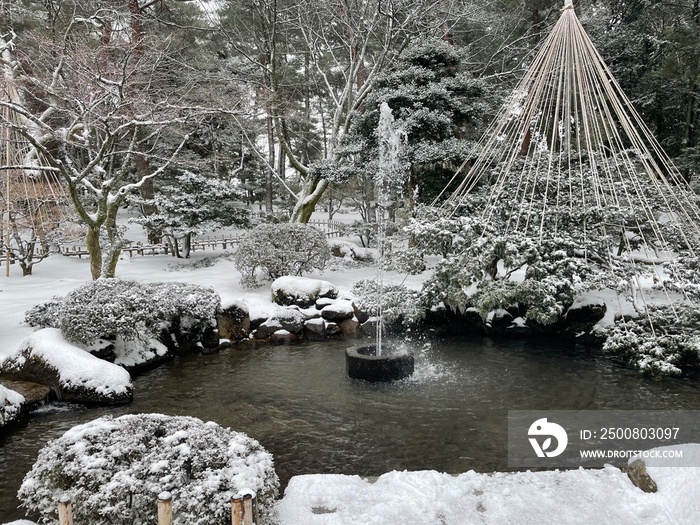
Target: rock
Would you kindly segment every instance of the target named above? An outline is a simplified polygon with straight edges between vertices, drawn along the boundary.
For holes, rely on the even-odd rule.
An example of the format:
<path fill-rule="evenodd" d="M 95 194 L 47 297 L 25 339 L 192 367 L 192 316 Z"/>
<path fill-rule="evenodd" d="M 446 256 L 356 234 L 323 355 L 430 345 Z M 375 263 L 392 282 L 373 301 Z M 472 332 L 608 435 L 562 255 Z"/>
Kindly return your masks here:
<path fill-rule="evenodd" d="M 656 493 L 658 489 L 657 485 L 647 472 L 645 462 L 638 458 L 627 467 L 622 469 L 628 476 L 632 483 L 646 493 Z"/>
<path fill-rule="evenodd" d="M 479 312 L 474 308 L 468 308 L 464 311 L 454 310 L 444 307 L 427 310 L 424 321 L 424 325 L 429 329 L 440 335 L 454 335 L 481 334 L 485 333 L 486 329 L 484 322 Z"/>
<path fill-rule="evenodd" d="M 526 320 L 522 317 L 516 317 L 507 329 L 507 333 L 515 335 L 532 335 L 532 330 L 527 324 Z"/>
<path fill-rule="evenodd" d="M 264 322 L 271 317 L 271 313 L 258 310 L 259 311 L 251 312 L 250 317 L 250 323 L 251 331 L 256 329 Z"/>
<path fill-rule="evenodd" d="M 25 397 L 15 390 L 9 388 L 0 384 L 0 429 L 17 421 L 24 412 L 23 408 L 26 403 Z"/>
<path fill-rule="evenodd" d="M 341 322 L 339 325 L 342 335 L 346 337 L 357 337 L 360 332 L 360 324 L 358 320 L 353 318 L 351 319 L 347 319 Z"/>
<path fill-rule="evenodd" d="M 319 298 L 315 303 L 315 307 L 317 310 L 321 310 L 327 306 L 331 305 L 335 303 L 335 299 L 329 298 Z"/>
<path fill-rule="evenodd" d="M 273 317 L 273 318 L 268 319 L 259 326 L 252 334 L 254 339 L 265 339 L 269 338 L 272 334 L 279 330 L 283 329 L 282 325 L 279 320 Z"/>
<path fill-rule="evenodd" d="M 30 381 L 48 385 L 60 400 L 80 403 L 112 405 L 131 402 L 133 394 L 133 389 L 129 373 L 123 368 L 93 356 L 88 352 L 67 342 L 59 330 L 54 328 L 46 328 L 36 332 L 26 339 L 15 354 L 6 359 L 0 371 L 11 379 Z"/>
<path fill-rule="evenodd" d="M 360 324 L 361 324 L 367 321 L 370 317 L 369 313 L 364 311 L 360 309 L 354 301 L 352 303 L 354 314 L 354 315 Z"/>
<path fill-rule="evenodd" d="M 272 319 L 278 321 L 282 328 L 292 333 L 297 334 L 302 331 L 306 320 L 305 315 L 297 309 L 293 308 L 285 308 L 277 311 L 274 315 Z"/>
<path fill-rule="evenodd" d="M 320 318 L 310 319 L 305 323 L 304 328 L 304 335 L 307 339 L 314 340 L 323 340 L 327 337 L 326 328 L 326 322 Z"/>
<path fill-rule="evenodd" d="M 378 317 L 370 317 L 368 320 L 361 324 L 359 331 L 360 335 L 371 337 L 375 337 L 377 328 L 378 321 Z"/>
<path fill-rule="evenodd" d="M 298 342 L 297 335 L 293 334 L 286 330 L 279 330 L 270 335 L 269 341 L 274 344 L 290 344 Z"/>
<path fill-rule="evenodd" d="M 243 302 L 239 301 L 235 301 L 223 307 L 217 315 L 218 338 L 223 339 L 227 339 L 230 341 L 239 341 L 247 338 L 251 330 L 251 323 L 248 306 Z"/>
<path fill-rule="evenodd" d="M 564 316 L 565 326 L 564 332 L 570 335 L 576 336 L 582 333 L 590 333 L 595 325 L 604 317 L 607 310 L 607 306 L 602 300 L 598 301 L 591 301 L 589 297 L 585 302 L 579 300 L 575 302 L 569 308 Z"/>
<path fill-rule="evenodd" d="M 326 322 L 325 325 L 326 335 L 331 336 L 340 335 L 341 331 L 339 325 L 334 322 Z"/>
<path fill-rule="evenodd" d="M 312 306 L 321 297 L 336 298 L 338 294 L 338 290 L 332 283 L 323 280 L 300 277 L 284 276 L 275 280 L 271 286 L 272 301 L 283 306 L 296 305 L 302 308 L 306 308 Z"/>
<path fill-rule="evenodd" d="M 354 314 L 354 309 L 351 301 L 343 300 L 339 300 L 324 307 L 321 311 L 321 316 L 328 321 L 339 323 L 347 319 L 353 318 Z"/>
<path fill-rule="evenodd" d="M 201 345 L 205 350 L 210 352 L 214 349 L 219 346 L 219 342 L 220 340 L 218 331 L 213 327 L 209 327 L 204 330 L 201 341 Z"/>
<path fill-rule="evenodd" d="M 366 261 L 371 262 L 373 259 L 372 252 L 366 248 L 363 248 L 353 243 L 346 241 L 341 241 L 335 240 L 330 244 L 331 254 L 335 257 L 340 257 L 353 260 Z"/>
<path fill-rule="evenodd" d="M 297 307 L 293 307 L 298 309 L 304 316 L 307 320 L 310 319 L 317 319 L 321 317 L 320 311 L 314 307 L 307 308 L 303 309 Z"/>
<path fill-rule="evenodd" d="M 489 332 L 499 334 L 504 333 L 507 328 L 511 325 L 514 319 L 512 315 L 507 311 L 503 309 L 497 309 L 489 312 L 486 318 L 486 326 Z"/>

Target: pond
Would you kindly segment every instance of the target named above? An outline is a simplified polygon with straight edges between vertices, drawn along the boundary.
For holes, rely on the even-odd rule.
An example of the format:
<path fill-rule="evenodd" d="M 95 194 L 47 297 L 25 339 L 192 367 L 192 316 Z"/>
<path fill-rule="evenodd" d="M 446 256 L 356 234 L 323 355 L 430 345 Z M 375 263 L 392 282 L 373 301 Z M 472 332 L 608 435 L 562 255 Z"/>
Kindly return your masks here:
<path fill-rule="evenodd" d="M 699 383 L 676 380 L 650 382 L 604 356 L 567 342 L 547 340 L 460 339 L 407 343 L 416 355 L 416 373 L 409 379 L 387 384 L 372 384 L 347 378 L 343 350 L 352 343 L 340 341 L 313 342 L 295 346 L 240 346 L 217 355 L 180 357 L 135 379 L 135 399 L 131 405 L 112 408 L 84 408 L 67 405 L 47 405 L 32 415 L 29 421 L 0 440 L 0 523 L 24 517 L 15 495 L 23 477 L 33 463 L 40 447 L 72 426 L 108 414 L 158 412 L 174 415 L 190 415 L 250 434 L 273 454 L 283 487 L 292 475 L 311 473 L 340 473 L 373 476 L 392 470 L 432 469 L 448 472 L 507 470 L 507 411 L 531 409 L 700 409 Z"/>

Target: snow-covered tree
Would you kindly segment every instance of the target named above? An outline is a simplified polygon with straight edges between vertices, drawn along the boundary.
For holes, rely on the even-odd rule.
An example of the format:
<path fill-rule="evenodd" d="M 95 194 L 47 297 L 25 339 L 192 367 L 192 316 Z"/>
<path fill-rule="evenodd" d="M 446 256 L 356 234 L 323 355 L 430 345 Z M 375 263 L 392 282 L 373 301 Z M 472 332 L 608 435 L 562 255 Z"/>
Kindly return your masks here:
<path fill-rule="evenodd" d="M 92 12 L 76 11 L 63 21 L 55 33 L 47 33 L 42 29 L 4 37 L 1 43 L 5 76 L 19 89 L 19 97 L 0 100 L 3 123 L 22 136 L 31 145 L 20 168 L 51 173 L 65 184 L 75 210 L 87 229 L 86 241 L 93 278 L 113 276 L 123 241 L 116 219 L 118 211 L 129 194 L 143 189 L 175 162 L 201 118 L 214 112 L 210 105 L 196 102 L 190 94 L 198 91 L 198 101 L 205 100 L 209 87 L 204 76 L 197 77 L 192 70 L 182 74 L 180 61 L 167 38 L 148 38 L 128 25 L 126 13 L 95 8 Z"/>
<path fill-rule="evenodd" d="M 156 231 L 170 244 L 174 257 L 189 257 L 192 239 L 198 235 L 234 225 L 243 226 L 248 222 L 248 212 L 238 204 L 237 200 L 240 196 L 235 185 L 220 179 L 185 170 L 163 177 L 157 186 L 154 197 L 146 202 L 153 206 L 156 212 L 134 221 Z M 138 197 L 134 202 L 140 204 L 144 201 Z"/>
<path fill-rule="evenodd" d="M 360 167 L 358 176 L 368 176 L 374 171 L 378 148 L 376 131 L 380 117 L 380 106 L 386 102 L 392 111 L 396 127 L 401 129 L 405 135 L 403 157 L 410 167 L 407 195 L 412 199 L 416 192 L 420 201 L 429 202 L 443 189 L 469 152 L 482 117 L 490 110 L 495 98 L 487 90 L 484 82 L 473 77 L 463 65 L 464 52 L 440 38 L 428 38 L 414 42 L 405 49 L 387 71 L 378 76 L 373 91 L 367 95 L 363 112 L 357 114 L 347 141 L 348 151 L 361 150 L 354 156 Z"/>
<path fill-rule="evenodd" d="M 588 181 L 587 174 L 560 169 L 541 177 L 542 165 L 531 159 L 519 159 L 514 162 L 527 164 L 519 179 L 511 182 L 519 188 L 527 188 L 527 197 L 510 187 L 495 188 L 487 178 L 453 210 L 447 212 L 451 218 L 428 213 L 425 220 L 413 220 L 406 229 L 416 245 L 414 249 L 443 256 L 423 289 L 430 305 L 442 303 L 453 308 L 477 307 L 484 315 L 494 309 L 522 305 L 528 308 L 525 317 L 541 324 L 554 323 L 573 302 L 575 295 L 589 289 L 610 288 L 623 294 L 640 310 L 638 279 L 644 276 L 652 278 L 653 262 L 658 252 L 687 250 L 686 237 L 680 234 L 678 222 L 651 221 L 642 207 L 609 200 L 603 203 L 601 195 L 613 195 L 623 191 L 617 182 L 601 180 L 595 189 L 592 184 L 571 184 L 570 177 Z M 659 196 L 652 181 L 639 179 L 635 190 L 639 199 L 644 198 L 658 218 L 668 212 L 668 204 Z M 559 159 L 554 158 L 554 165 L 562 165 Z"/>

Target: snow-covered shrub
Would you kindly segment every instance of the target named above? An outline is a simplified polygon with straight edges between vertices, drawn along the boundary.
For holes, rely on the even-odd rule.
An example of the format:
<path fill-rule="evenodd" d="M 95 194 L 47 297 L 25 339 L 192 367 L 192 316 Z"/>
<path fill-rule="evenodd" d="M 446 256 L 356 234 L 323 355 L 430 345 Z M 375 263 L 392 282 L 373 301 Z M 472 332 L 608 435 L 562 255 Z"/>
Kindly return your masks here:
<path fill-rule="evenodd" d="M 195 326 L 204 327 L 213 326 L 220 299 L 217 293 L 211 289 L 184 283 L 146 283 L 112 278 L 93 281 L 74 290 L 65 297 L 60 309 L 60 328 L 68 340 L 85 345 L 93 344 L 100 338 L 113 339 L 118 336 L 127 341 L 157 338 L 176 323 L 187 328 Z"/>
<path fill-rule="evenodd" d="M 0 428 L 14 421 L 20 414 L 25 398 L 20 394 L 12 390 L 7 388 L 0 384 Z"/>
<path fill-rule="evenodd" d="M 266 277 L 273 280 L 284 275 L 300 276 L 315 269 L 323 269 L 330 256 L 330 250 L 324 233 L 309 225 L 294 223 L 283 223 L 275 225 L 262 224 L 251 230 L 241 239 L 235 257 L 235 265 L 241 274 L 241 283 L 248 286 L 257 285 L 256 275 L 259 270 L 265 273 Z"/>
<path fill-rule="evenodd" d="M 690 296 L 696 299 L 700 298 L 700 258 L 695 256 L 685 254 L 663 264 L 670 278 L 662 284 L 668 288 Z"/>
<path fill-rule="evenodd" d="M 60 328 L 60 310 L 63 300 L 61 297 L 53 297 L 53 298 L 38 304 L 33 307 L 25 313 L 25 322 L 31 326 L 39 328 Z"/>
<path fill-rule="evenodd" d="M 629 364 L 640 369 L 644 374 L 656 377 L 671 375 L 681 375 L 700 368 L 700 309 L 689 305 L 680 305 L 673 307 L 671 305 L 657 306 L 648 305 L 646 313 L 635 319 L 617 319 L 614 325 L 606 328 L 603 332 L 606 339 L 603 345 L 603 350 L 619 356 Z"/>
<path fill-rule="evenodd" d="M 380 291 L 379 285 L 376 281 L 368 280 L 361 280 L 353 285 L 352 293 L 356 298 L 354 302 L 360 310 L 374 316 L 378 315 L 380 304 L 384 323 L 391 329 L 398 329 L 402 327 L 409 327 L 417 323 L 424 317 L 425 313 L 421 303 L 420 293 L 403 285 L 385 284 Z"/>
<path fill-rule="evenodd" d="M 545 325 L 555 323 L 573 302 L 577 294 L 589 289 L 606 286 L 609 275 L 598 272 L 595 263 L 578 255 L 586 246 L 584 241 L 577 242 L 563 237 L 547 236 L 538 240 L 519 233 L 514 232 L 504 235 L 485 234 L 463 247 L 456 253 L 448 255 L 438 263 L 432 276 L 424 285 L 423 296 L 428 305 L 444 304 L 452 308 L 463 310 L 473 305 L 484 317 L 493 309 L 504 309 L 519 305 L 526 307 L 526 318 Z"/>
<path fill-rule="evenodd" d="M 143 283 L 112 278 L 91 282 L 74 290 L 62 299 L 55 298 L 51 301 L 36 306 L 26 313 L 27 321 L 35 327 L 59 327 L 67 340 L 100 353 L 106 344 L 114 347 L 114 362 L 126 366 L 140 365 L 165 354 L 172 345 L 195 344 L 205 339 L 216 326 L 216 315 L 220 306 L 220 296 L 212 289 L 184 283 Z"/>
<path fill-rule="evenodd" d="M 191 417 L 156 414 L 138 414 L 115 418 L 108 416 L 74 427 L 45 446 L 19 489 L 18 496 L 26 508 L 41 515 L 40 524 L 54 523 L 56 519 L 56 498 L 62 494 L 68 494 L 74 503 L 73 514 L 75 523 L 109 525 L 156 523 L 158 493 L 165 491 L 172 493 L 175 525 L 222 525 L 231 523 L 230 500 L 235 493 L 248 489 L 256 493 L 262 516 L 270 520 L 279 484 L 273 465 L 273 458 L 257 441 L 243 434 Z"/>

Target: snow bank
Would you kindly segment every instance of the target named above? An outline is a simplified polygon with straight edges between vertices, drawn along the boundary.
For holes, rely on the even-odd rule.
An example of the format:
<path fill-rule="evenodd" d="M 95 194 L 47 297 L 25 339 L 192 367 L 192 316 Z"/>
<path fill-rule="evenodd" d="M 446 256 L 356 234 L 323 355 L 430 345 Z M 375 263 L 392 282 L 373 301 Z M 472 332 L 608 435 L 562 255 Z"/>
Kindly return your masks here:
<path fill-rule="evenodd" d="M 0 385 L 0 427 L 4 426 L 17 418 L 20 412 L 22 404 L 25 402 L 25 398 L 20 394 L 12 390 Z"/>
<path fill-rule="evenodd" d="M 613 466 L 599 470 L 589 470 L 480 474 L 472 471 L 456 476 L 431 471 L 413 472 L 392 472 L 382 475 L 374 484 L 357 476 L 333 475 L 306 475 L 292 478 L 278 507 L 280 525 L 340 525 L 358 523 L 365 525 L 411 523 L 439 523 L 445 525 L 462 525 L 466 523 L 560 525 L 590 523 L 613 523 L 617 525 L 647 525 L 676 524 L 697 525 L 700 515 L 697 511 L 688 512 L 681 503 L 689 503 L 686 497 L 680 498 L 674 491 L 685 482 L 685 494 L 697 501 L 700 484 L 682 469 L 671 469 L 666 478 L 658 480 L 661 487 L 658 494 L 646 494 L 634 486 L 623 472 Z"/>
<path fill-rule="evenodd" d="M 2 371 L 19 379 L 30 380 L 49 385 L 55 390 L 59 398 L 68 401 L 104 403 L 112 404 L 131 401 L 132 387 L 130 374 L 121 367 L 100 359 L 66 341 L 59 329 L 45 328 L 34 333 L 23 342 L 16 353 L 8 358 L 3 364 Z"/>
<path fill-rule="evenodd" d="M 648 474 L 657 484 L 658 490 L 657 494 L 663 499 L 664 505 L 671 519 L 667 523 L 695 525 L 700 524 L 700 465 L 700 444 L 683 444 L 664 447 L 659 447 L 658 450 L 683 450 L 683 463 L 687 465 L 696 465 L 692 467 L 670 467 L 656 466 L 668 460 L 664 458 L 644 458 Z"/>

